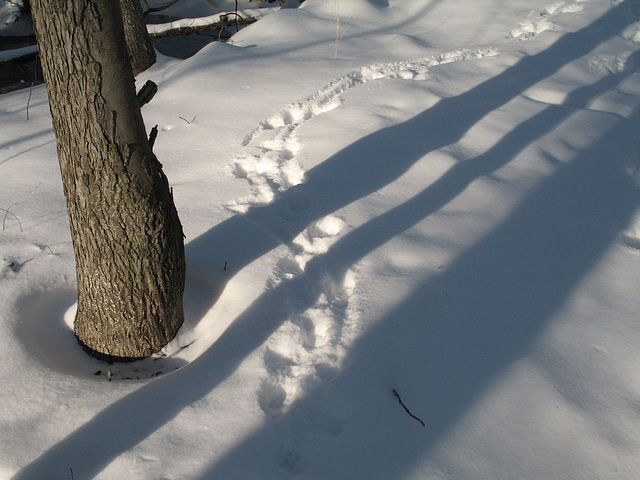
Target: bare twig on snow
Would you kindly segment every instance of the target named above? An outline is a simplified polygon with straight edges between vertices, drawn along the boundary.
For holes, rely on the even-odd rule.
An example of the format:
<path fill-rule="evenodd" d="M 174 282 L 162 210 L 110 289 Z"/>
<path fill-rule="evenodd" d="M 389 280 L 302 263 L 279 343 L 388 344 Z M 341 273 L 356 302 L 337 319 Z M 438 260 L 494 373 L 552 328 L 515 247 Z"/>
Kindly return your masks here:
<path fill-rule="evenodd" d="M 6 228 L 6 219 L 8 214 L 11 214 L 18 221 L 20 228 L 21 233 L 23 231 L 21 223 L 18 217 L 9 210 L 14 206 L 27 202 L 33 195 L 37 189 L 42 183 L 41 181 L 33 190 L 28 197 L 24 200 L 19 202 L 15 202 L 10 205 L 7 209 L 0 209 L 6 212 L 3 219 L 3 232 Z"/>
<path fill-rule="evenodd" d="M 423 426 L 421 427 L 426 427 L 425 423 L 418 417 L 413 414 L 403 402 L 400 397 L 396 389 L 393 389 L 393 393 L 397 398 L 400 404 L 404 409 L 410 417 L 414 418 L 417 421 Z"/>

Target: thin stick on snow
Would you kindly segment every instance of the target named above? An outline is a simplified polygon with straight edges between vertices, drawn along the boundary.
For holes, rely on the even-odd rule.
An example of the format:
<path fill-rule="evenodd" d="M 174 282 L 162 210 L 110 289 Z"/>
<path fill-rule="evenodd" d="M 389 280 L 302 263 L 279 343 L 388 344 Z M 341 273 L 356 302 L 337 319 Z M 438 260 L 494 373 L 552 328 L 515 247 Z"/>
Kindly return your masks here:
<path fill-rule="evenodd" d="M 26 118 L 28 122 L 29 120 L 29 108 L 32 95 L 32 93 L 33 87 L 35 83 L 36 82 L 32 83 L 30 88 L 29 93 L 28 99 L 26 107 Z"/>
<path fill-rule="evenodd" d="M 235 12 L 236 18 L 237 20 L 240 16 L 238 13 L 238 0 L 235 0 Z M 236 32 L 240 31 L 239 30 L 239 27 L 237 21 L 236 22 Z"/>
<path fill-rule="evenodd" d="M 397 398 L 400 404 L 404 409 L 410 417 L 414 418 L 417 421 L 424 427 L 426 427 L 425 423 L 418 417 L 411 413 L 411 411 L 406 406 L 401 399 L 396 389 L 393 389 L 393 393 Z"/>
<path fill-rule="evenodd" d="M 8 214 L 11 214 L 18 222 L 20 227 L 20 231 L 23 232 L 22 226 L 20 221 L 18 217 L 9 210 L 14 206 L 27 202 L 33 195 L 37 189 L 42 183 L 41 181 L 33 190 L 28 197 L 24 200 L 19 202 L 15 202 L 10 205 L 7 209 L 0 209 L 6 212 L 3 219 L 3 232 L 6 228 L 6 219 Z"/>
<path fill-rule="evenodd" d="M 339 0 L 335 0 L 336 25 L 336 38 L 334 48 L 334 58 L 337 59 L 338 57 L 338 51 L 342 36 L 342 31 L 340 21 Z"/>
<path fill-rule="evenodd" d="M 11 214 L 18 222 L 20 229 L 21 233 L 23 231 L 21 223 L 19 218 L 14 214 L 8 210 L 6 209 L 0 208 L 0 210 L 2 210 L 6 212 L 5 215 L 3 222 L 3 232 L 5 229 L 5 224 L 6 216 L 9 214 Z"/>
<path fill-rule="evenodd" d="M 29 91 L 29 95 L 26 108 L 26 118 L 28 122 L 29 120 L 29 110 L 30 102 L 32 97 L 32 93 L 34 85 L 37 83 L 37 71 L 38 59 L 38 55 L 37 53 L 34 62 L 34 79 L 33 83 L 32 83 Z"/>

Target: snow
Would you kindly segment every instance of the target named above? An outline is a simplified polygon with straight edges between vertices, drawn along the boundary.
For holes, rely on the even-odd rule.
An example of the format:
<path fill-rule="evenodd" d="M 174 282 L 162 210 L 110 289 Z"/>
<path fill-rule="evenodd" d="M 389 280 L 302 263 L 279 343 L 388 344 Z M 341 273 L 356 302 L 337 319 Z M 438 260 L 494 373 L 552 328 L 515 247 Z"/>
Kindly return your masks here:
<path fill-rule="evenodd" d="M 38 52 L 38 47 L 36 45 L 15 49 L 3 51 L 0 51 L 0 62 L 10 61 L 9 60 Z"/>
<path fill-rule="evenodd" d="M 193 18 L 184 18 L 161 24 L 150 24 L 147 28 L 149 34 L 157 34 L 168 31 L 172 29 L 210 25 L 221 21 L 228 13 L 225 12 L 203 17 Z M 259 18 L 272 10 L 276 10 L 276 8 L 270 9 L 243 9 L 236 12 L 234 11 L 229 21 L 233 22 L 237 15 L 240 18 Z"/>
<path fill-rule="evenodd" d="M 298 8 L 277 9 L 234 35 L 229 43 L 211 43 L 186 60 L 163 56 L 136 81 L 155 80 L 160 91 L 142 111 L 148 128 L 160 128 L 154 149 L 165 168 L 185 230 L 188 265 L 184 327 L 162 354 L 137 363 L 108 365 L 83 354 L 72 335 L 75 295 L 74 258 L 44 85 L 0 95 L 0 166 L 5 186 L 0 192 L 0 361 L 0 478 L 28 479 L 451 479 L 637 479 L 640 475 L 640 330 L 636 319 L 640 306 L 640 165 L 637 136 L 640 119 L 640 82 L 637 46 L 640 36 L 640 3 L 636 0 L 485 0 L 307 0 Z M 228 13 L 235 2 L 188 2 L 190 17 L 214 15 L 212 3 Z M 426 426 L 407 415 L 392 390 Z M 257 8 L 247 0 L 239 8 Z"/>

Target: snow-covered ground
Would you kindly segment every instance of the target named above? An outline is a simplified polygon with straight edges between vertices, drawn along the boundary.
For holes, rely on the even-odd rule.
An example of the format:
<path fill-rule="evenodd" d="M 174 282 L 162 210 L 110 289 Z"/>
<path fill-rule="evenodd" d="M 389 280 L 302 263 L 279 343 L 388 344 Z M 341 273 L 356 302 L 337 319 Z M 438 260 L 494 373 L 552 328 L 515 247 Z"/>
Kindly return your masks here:
<path fill-rule="evenodd" d="M 0 96 L 0 216 L 0 479 L 313 479 L 510 480 L 514 479 L 640 479 L 640 155 L 637 141 L 640 124 L 640 0 L 306 0 L 302 7 L 279 9 L 239 32 L 230 43 L 211 43 L 186 61 L 163 57 L 137 81 L 155 80 L 160 92 L 142 111 L 148 128 L 160 126 L 155 150 L 169 177 L 187 238 L 186 324 L 163 354 L 137 363 L 107 365 L 84 355 L 73 338 L 74 260 L 44 85 Z"/>

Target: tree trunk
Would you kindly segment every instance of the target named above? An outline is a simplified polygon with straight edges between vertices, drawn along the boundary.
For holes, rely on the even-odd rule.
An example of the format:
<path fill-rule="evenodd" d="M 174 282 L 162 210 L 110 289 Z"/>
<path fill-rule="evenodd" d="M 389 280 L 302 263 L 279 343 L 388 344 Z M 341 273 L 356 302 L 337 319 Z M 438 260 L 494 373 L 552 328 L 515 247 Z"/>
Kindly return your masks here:
<path fill-rule="evenodd" d="M 152 42 L 145 25 L 143 13 L 139 0 L 120 0 L 121 7 L 123 14 L 123 20 L 127 49 L 132 67 L 134 76 L 145 70 L 155 63 L 156 57 Z"/>
<path fill-rule="evenodd" d="M 185 278 L 185 261 L 182 229 L 162 167 L 151 151 L 137 100 L 131 66 L 127 58 L 120 4 L 111 0 L 32 0 L 33 16 L 48 93 L 75 254 L 78 289 L 78 308 L 74 326 L 75 333 L 82 345 L 93 355 L 107 359 L 126 360 L 148 356 L 158 351 L 174 337 L 183 321 L 182 297 Z"/>

